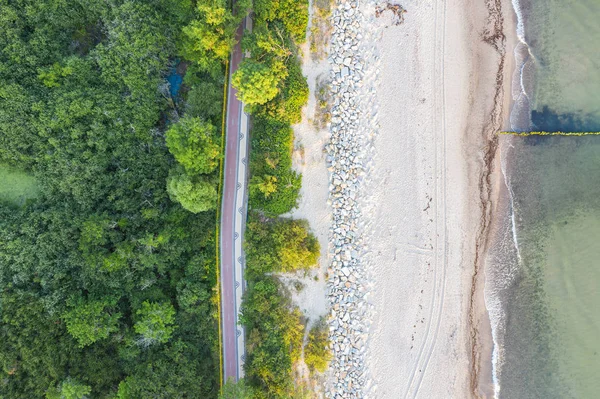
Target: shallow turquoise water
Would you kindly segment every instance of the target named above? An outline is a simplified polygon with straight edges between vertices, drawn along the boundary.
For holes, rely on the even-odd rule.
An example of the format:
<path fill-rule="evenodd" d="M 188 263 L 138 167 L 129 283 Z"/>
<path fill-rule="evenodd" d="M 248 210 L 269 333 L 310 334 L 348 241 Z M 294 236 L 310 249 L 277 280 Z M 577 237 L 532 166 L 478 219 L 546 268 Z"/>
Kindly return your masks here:
<path fill-rule="evenodd" d="M 503 365 L 499 377 L 501 398 L 600 398 L 600 137 L 539 137 L 519 140 L 512 151 L 509 178 L 513 194 L 518 242 L 521 258 L 517 273 L 503 299 L 506 318 Z M 600 0 L 529 0 L 523 4 L 526 39 L 535 58 L 535 81 L 532 99 L 532 122 L 536 130 L 557 131 L 600 131 L 600 4 Z"/>

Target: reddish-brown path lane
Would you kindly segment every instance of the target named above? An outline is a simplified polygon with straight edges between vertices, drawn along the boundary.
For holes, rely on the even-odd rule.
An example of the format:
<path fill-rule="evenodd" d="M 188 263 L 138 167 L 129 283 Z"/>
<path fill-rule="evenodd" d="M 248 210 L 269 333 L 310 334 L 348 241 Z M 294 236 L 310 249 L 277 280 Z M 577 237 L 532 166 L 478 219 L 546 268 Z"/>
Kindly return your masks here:
<path fill-rule="evenodd" d="M 246 213 L 245 197 L 247 178 L 246 168 L 247 140 L 247 116 L 243 111 L 243 105 L 236 97 L 237 91 L 229 84 L 226 117 L 226 145 L 225 152 L 223 193 L 221 215 L 221 232 L 220 236 L 221 268 L 220 278 L 221 290 L 221 297 L 223 356 L 223 376 L 225 381 L 232 378 L 236 381 L 243 376 L 244 340 L 243 328 L 238 325 L 238 315 L 242 292 L 245 286 L 243 271 L 243 263 L 244 259 L 241 244 Z M 237 69 L 243 57 L 240 43 L 246 21 L 244 21 L 237 30 L 236 37 L 238 43 L 233 50 L 230 62 L 230 77 Z"/>

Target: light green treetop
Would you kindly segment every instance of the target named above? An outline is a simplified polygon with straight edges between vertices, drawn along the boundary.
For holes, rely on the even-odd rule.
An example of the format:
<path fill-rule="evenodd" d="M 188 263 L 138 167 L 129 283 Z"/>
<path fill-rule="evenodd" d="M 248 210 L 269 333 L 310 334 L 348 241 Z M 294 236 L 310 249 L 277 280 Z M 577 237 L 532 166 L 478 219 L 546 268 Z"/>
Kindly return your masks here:
<path fill-rule="evenodd" d="M 266 63 L 250 59 L 246 59 L 232 77 L 232 84 L 238 91 L 238 98 L 244 103 L 249 105 L 264 104 L 274 98 L 278 94 L 279 90 L 278 86 L 288 73 L 282 60 L 274 60 L 270 63 Z"/>
<path fill-rule="evenodd" d="M 90 345 L 99 340 L 106 338 L 112 333 L 118 330 L 117 323 L 122 314 L 118 313 L 111 313 L 108 308 L 114 305 L 108 297 L 101 300 L 96 300 L 86 301 L 82 299 L 76 301 L 74 307 L 63 314 L 63 318 L 66 324 L 67 330 L 78 342 L 80 347 L 84 347 Z"/>
<path fill-rule="evenodd" d="M 172 125 L 166 133 L 166 142 L 169 150 L 180 164 L 184 167 L 187 173 L 192 174 L 204 174 L 211 173 L 218 165 L 221 154 L 219 145 L 216 139 L 216 130 L 214 126 L 196 117 L 183 117 L 179 122 Z"/>
<path fill-rule="evenodd" d="M 135 332 L 141 335 L 140 345 L 147 346 L 156 343 L 164 343 L 168 341 L 175 329 L 174 322 L 175 310 L 171 303 L 159 303 L 144 301 L 141 308 L 135 312 L 138 319 L 134 326 Z"/>
<path fill-rule="evenodd" d="M 214 184 L 201 177 L 192 177 L 180 169 L 175 169 L 168 178 L 167 183 L 167 190 L 171 198 L 180 203 L 183 208 L 193 213 L 197 213 L 207 211 L 215 208 L 217 201 L 218 194 Z"/>
<path fill-rule="evenodd" d="M 91 392 L 91 387 L 83 384 L 73 379 L 69 378 L 64 381 L 57 387 L 50 387 L 46 393 L 46 399 L 85 399 Z"/>

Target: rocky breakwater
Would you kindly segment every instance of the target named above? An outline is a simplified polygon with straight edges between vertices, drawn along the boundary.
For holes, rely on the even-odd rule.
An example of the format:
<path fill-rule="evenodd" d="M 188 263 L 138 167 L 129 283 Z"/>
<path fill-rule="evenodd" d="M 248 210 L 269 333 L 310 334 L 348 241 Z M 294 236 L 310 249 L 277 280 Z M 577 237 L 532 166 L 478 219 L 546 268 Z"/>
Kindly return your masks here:
<path fill-rule="evenodd" d="M 360 1 L 337 1 L 332 17 L 333 31 L 329 59 L 331 66 L 330 93 L 331 108 L 330 141 L 326 148 L 330 175 L 329 200 L 332 210 L 332 225 L 330 233 L 330 253 L 331 263 L 329 268 L 328 293 L 331 309 L 329 320 L 330 341 L 333 355 L 330 367 L 330 376 L 326 397 L 331 398 L 363 398 L 368 385 L 365 364 L 366 343 L 369 324 L 369 305 L 366 297 L 368 276 L 366 265 L 361 256 L 364 250 L 361 235 L 362 217 L 360 208 L 362 192 L 361 185 L 364 175 L 368 143 L 369 130 L 368 112 L 362 112 L 369 97 L 365 92 L 365 55 L 363 17 L 360 10 Z"/>

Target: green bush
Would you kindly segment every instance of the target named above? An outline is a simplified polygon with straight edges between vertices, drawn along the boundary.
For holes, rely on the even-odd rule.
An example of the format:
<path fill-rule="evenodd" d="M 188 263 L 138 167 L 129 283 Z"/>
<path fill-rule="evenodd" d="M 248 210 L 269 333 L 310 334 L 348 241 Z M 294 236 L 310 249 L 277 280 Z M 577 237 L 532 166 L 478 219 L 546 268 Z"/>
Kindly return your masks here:
<path fill-rule="evenodd" d="M 257 117 L 269 118 L 284 122 L 291 124 L 300 123 L 302 116 L 302 109 L 308 100 L 309 92 L 308 84 L 302 72 L 300 61 L 297 56 L 291 56 L 286 62 L 287 78 L 281 82 L 279 91 L 277 96 L 260 106 L 250 107 L 251 112 Z"/>
<path fill-rule="evenodd" d="M 57 387 L 53 387 L 48 390 L 46 394 L 46 399 L 85 399 L 87 395 L 91 393 L 91 387 L 78 382 L 78 381 L 69 378 L 64 381 Z"/>
<path fill-rule="evenodd" d="M 283 113 L 291 124 L 299 123 L 301 121 L 302 113 L 301 114 L 302 109 L 308 100 L 309 90 L 307 81 L 302 72 L 300 61 L 297 57 L 291 57 L 288 62 L 288 68 L 289 74 L 282 91 Z"/>
<path fill-rule="evenodd" d="M 219 399 L 255 399 L 255 396 L 253 390 L 250 386 L 246 384 L 245 380 L 243 378 L 234 383 L 232 379 L 228 380 L 224 385 L 219 396 Z"/>
<path fill-rule="evenodd" d="M 301 184 L 301 176 L 292 170 L 292 158 L 293 132 L 288 123 L 269 118 L 257 117 L 254 121 L 252 132 L 252 147 L 250 168 L 252 177 L 249 186 L 249 202 L 250 208 L 260 210 L 271 216 L 276 216 L 289 212 L 297 206 L 298 197 Z M 268 191 L 264 186 L 267 181 L 272 186 Z"/>
<path fill-rule="evenodd" d="M 122 314 L 110 310 L 111 306 L 114 309 L 115 303 L 108 298 L 104 298 L 104 300 L 88 301 L 79 300 L 74 303 L 72 308 L 63 315 L 63 319 L 66 324 L 68 332 L 78 341 L 80 346 L 83 347 L 92 344 L 100 339 L 106 338 L 112 333 L 118 331 L 117 323 Z"/>
<path fill-rule="evenodd" d="M 180 44 L 180 52 L 187 60 L 194 61 L 199 68 L 214 75 L 219 73 L 223 63 L 227 61 L 235 42 L 235 32 L 239 24 L 250 8 L 250 0 L 236 1 L 236 14 L 232 12 L 226 0 L 198 0 L 196 4 L 197 18 L 193 20 L 183 28 L 183 37 Z"/>
<path fill-rule="evenodd" d="M 268 61 L 257 61 L 250 58 L 243 60 L 239 67 L 233 75 L 231 81 L 232 86 L 238 90 L 237 97 L 244 103 L 250 106 L 264 104 L 276 97 L 279 92 L 279 86 L 288 73 L 283 62 L 276 59 Z"/>
<path fill-rule="evenodd" d="M 247 357 L 245 367 L 246 379 L 251 386 L 256 388 L 258 398 L 263 391 L 270 398 L 289 399 L 294 391 L 294 386 L 291 376 L 292 366 L 299 358 L 301 352 L 304 326 L 301 322 L 301 315 L 298 309 L 292 307 L 289 297 L 281 292 L 280 284 L 274 277 L 264 277 L 251 283 L 243 301 L 241 320 L 246 327 L 248 339 L 246 343 L 247 351 Z"/>
<path fill-rule="evenodd" d="M 310 233 L 308 223 L 304 220 L 299 220 L 280 218 L 269 220 L 260 220 L 255 214 L 251 214 L 247 224 L 246 237 L 246 245 L 247 267 L 249 279 L 256 278 L 266 273 L 289 272 L 301 269 L 307 269 L 316 265 L 320 254 L 320 244 L 314 235 Z"/>
<path fill-rule="evenodd" d="M 286 30 L 297 43 L 304 43 L 308 21 L 308 0 L 255 0 L 253 9 L 256 16 L 256 24 L 259 25 L 278 20 L 282 22 Z"/>
<path fill-rule="evenodd" d="M 141 335 L 141 342 L 146 346 L 157 343 L 165 343 L 170 339 L 175 329 L 174 325 L 175 308 L 169 303 L 157 303 L 144 301 L 141 308 L 136 311 L 137 320 L 134 326 L 135 332 Z"/>
<path fill-rule="evenodd" d="M 203 117 L 208 119 L 221 121 L 223 106 L 223 82 L 217 82 L 210 80 L 201 81 L 194 85 L 189 91 L 187 95 L 186 108 L 185 114 L 189 117 Z"/>
<path fill-rule="evenodd" d="M 309 333 L 308 342 L 304 349 L 304 360 L 309 369 L 312 371 L 324 372 L 332 356 L 329 347 L 327 324 L 323 318 L 312 327 Z"/>

